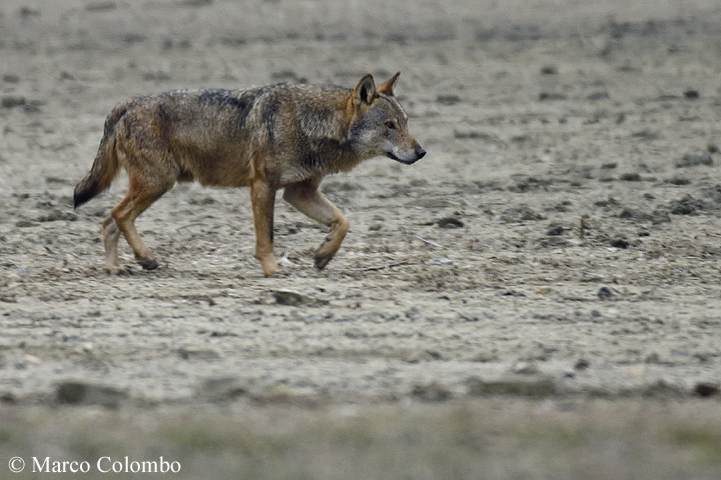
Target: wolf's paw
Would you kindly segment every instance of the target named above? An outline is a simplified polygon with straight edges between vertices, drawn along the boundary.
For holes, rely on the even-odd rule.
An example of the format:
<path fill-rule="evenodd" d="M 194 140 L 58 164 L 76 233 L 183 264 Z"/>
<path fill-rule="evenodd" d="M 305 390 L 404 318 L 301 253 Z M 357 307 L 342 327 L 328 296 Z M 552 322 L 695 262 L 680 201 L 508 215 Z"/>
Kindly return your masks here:
<path fill-rule="evenodd" d="M 266 277 L 269 277 L 279 272 L 279 268 L 278 264 L 275 259 L 271 254 L 270 256 L 259 258 L 260 263 Z"/>
<path fill-rule="evenodd" d="M 158 268 L 159 264 L 157 260 L 151 257 L 152 258 L 142 259 L 138 259 L 138 262 L 144 270 L 154 270 Z"/>
<path fill-rule="evenodd" d="M 322 253 L 319 251 L 314 258 L 314 265 L 318 270 L 322 270 L 330 261 L 334 257 L 335 252 L 326 253 Z"/>
<path fill-rule="evenodd" d="M 107 274 L 115 276 L 127 276 L 132 275 L 133 272 L 128 267 L 116 266 L 106 266 L 105 269 Z"/>

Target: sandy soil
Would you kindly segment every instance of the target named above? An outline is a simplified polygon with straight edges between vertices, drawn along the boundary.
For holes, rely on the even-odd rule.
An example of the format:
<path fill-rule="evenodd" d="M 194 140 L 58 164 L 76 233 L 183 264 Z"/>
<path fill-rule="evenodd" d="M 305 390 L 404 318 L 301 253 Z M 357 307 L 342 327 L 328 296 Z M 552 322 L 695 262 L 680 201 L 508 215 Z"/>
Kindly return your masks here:
<path fill-rule="evenodd" d="M 417 0 L 389 9 L 370 9 L 368 2 L 202 1 L 9 1 L 0 6 L 0 396 L 0 450 L 6 455 L 98 458 L 106 447 L 143 456 L 159 444 L 183 460 L 184 472 L 205 472 L 206 478 L 487 478 L 716 478 L 721 468 L 720 404 L 721 218 L 721 10 L 715 1 L 661 2 L 650 10 L 643 1 L 461 1 L 446 5 Z M 374 158 L 348 174 L 327 178 L 322 189 L 348 215 L 352 228 L 339 254 L 322 273 L 312 269 L 312 254 L 325 231 L 279 200 L 276 215 L 276 255 L 283 258 L 281 275 L 266 280 L 254 256 L 249 191 L 177 186 L 138 220 L 138 228 L 163 265 L 159 270 L 115 278 L 104 273 L 99 222 L 124 195 L 125 179 L 77 212 L 71 209 L 72 188 L 90 168 L 108 110 L 128 96 L 189 87 L 238 87 L 284 81 L 354 85 L 366 71 L 382 79 L 401 70 L 397 91 L 410 116 L 411 131 L 430 153 L 411 167 Z M 127 425 L 119 439 L 88 428 L 89 418 L 99 425 Z M 185 421 L 192 436 L 161 433 Z M 123 262 L 133 265 L 129 249 L 121 240 Z M 417 467 L 404 469 L 403 452 Z M 387 448 L 400 444 L 392 461 Z M 472 424 L 459 441 L 458 428 Z"/>

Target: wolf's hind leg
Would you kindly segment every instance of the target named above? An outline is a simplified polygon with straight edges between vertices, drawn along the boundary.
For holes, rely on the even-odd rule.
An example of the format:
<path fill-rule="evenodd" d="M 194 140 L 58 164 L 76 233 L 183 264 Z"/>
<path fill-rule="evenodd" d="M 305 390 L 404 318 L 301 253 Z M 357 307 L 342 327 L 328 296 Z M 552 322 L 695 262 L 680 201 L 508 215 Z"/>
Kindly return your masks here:
<path fill-rule="evenodd" d="M 331 227 L 331 231 L 316 252 L 314 257 L 316 269 L 323 269 L 333 257 L 338 250 L 349 229 L 349 224 L 346 218 L 339 209 L 328 200 L 319 190 L 316 182 L 307 181 L 288 185 L 285 189 L 283 198 L 302 213 L 318 222 Z"/>
<path fill-rule="evenodd" d="M 140 237 L 135 227 L 134 222 L 136 218 L 167 191 L 171 188 L 174 182 L 159 182 L 152 185 L 148 182 L 144 182 L 131 174 L 129 181 L 129 189 L 125 198 L 110 212 L 118 230 L 122 232 L 133 251 L 138 262 L 145 270 L 155 270 L 159 265 Z"/>
<path fill-rule="evenodd" d="M 116 274 L 121 273 L 125 270 L 121 268 L 119 261 L 117 249 L 120 232 L 112 216 L 108 216 L 104 221 L 102 225 L 102 229 L 105 252 L 105 260 L 106 270 L 110 273 Z"/>

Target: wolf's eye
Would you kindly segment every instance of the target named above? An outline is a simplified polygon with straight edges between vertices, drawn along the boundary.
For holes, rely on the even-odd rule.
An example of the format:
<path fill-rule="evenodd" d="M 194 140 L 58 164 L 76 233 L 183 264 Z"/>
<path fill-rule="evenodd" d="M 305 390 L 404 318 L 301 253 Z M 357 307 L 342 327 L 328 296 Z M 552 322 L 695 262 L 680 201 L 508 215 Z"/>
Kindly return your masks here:
<path fill-rule="evenodd" d="M 397 127 L 393 121 L 388 121 L 384 123 L 386 124 L 385 125 L 388 129 L 393 130 Z"/>

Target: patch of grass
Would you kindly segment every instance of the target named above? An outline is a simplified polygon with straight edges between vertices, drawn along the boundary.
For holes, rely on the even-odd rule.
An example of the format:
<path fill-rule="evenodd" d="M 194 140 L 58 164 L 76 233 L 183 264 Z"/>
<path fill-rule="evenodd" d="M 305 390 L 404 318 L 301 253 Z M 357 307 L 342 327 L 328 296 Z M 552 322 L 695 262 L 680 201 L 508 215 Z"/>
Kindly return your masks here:
<path fill-rule="evenodd" d="M 218 453 L 226 451 L 250 456 L 255 455 L 278 455 L 283 453 L 288 449 L 287 441 L 281 436 L 274 436 L 258 434 L 244 429 L 236 430 L 232 432 L 214 429 L 210 426 L 186 425 L 185 426 L 167 427 L 160 432 L 160 437 L 172 448 L 176 448 L 186 453 L 195 452 Z"/>
<path fill-rule="evenodd" d="M 0 443 L 11 443 L 14 437 L 15 437 L 16 431 L 5 428 L 0 428 Z"/>
<path fill-rule="evenodd" d="M 670 442 L 681 447 L 692 449 L 699 453 L 702 461 L 712 464 L 721 464 L 721 431 L 713 431 L 703 428 L 698 428 L 694 429 L 685 427 L 676 427 L 668 431 L 668 438 Z"/>
<path fill-rule="evenodd" d="M 97 435 L 79 432 L 70 439 L 67 445 L 69 452 L 77 455 L 84 460 L 91 461 L 97 461 L 98 458 L 105 456 L 118 456 L 126 454 L 127 450 L 122 444 L 113 442 L 104 441 L 98 438 Z"/>

